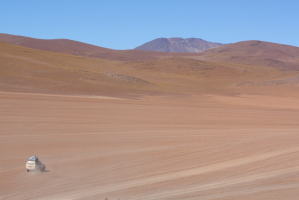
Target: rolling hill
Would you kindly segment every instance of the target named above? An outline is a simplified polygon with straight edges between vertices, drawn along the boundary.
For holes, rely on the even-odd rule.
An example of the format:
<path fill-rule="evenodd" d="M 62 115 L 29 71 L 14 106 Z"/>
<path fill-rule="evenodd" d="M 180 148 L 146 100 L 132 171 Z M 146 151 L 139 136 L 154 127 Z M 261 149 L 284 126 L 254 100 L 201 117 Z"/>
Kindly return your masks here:
<path fill-rule="evenodd" d="M 191 56 L 190 58 L 198 59 L 207 61 L 226 62 L 240 64 L 256 65 L 275 68 L 281 70 L 290 70 L 299 71 L 299 48 L 297 47 L 286 45 L 267 42 L 252 40 L 254 41 L 245 41 L 227 45 L 213 49 L 208 50 L 197 55 Z"/>
<path fill-rule="evenodd" d="M 50 40 L 43 39 L 39 39 L 21 36 L 0 33 L 0 41 L 7 43 L 21 46 L 36 49 L 55 52 L 68 54 L 73 55 L 81 56 L 111 60 L 125 61 L 138 60 L 148 60 L 157 59 L 161 58 L 175 56 L 179 54 L 174 53 L 161 53 L 149 51 L 134 50 L 115 50 L 101 47 L 76 41 L 65 39 L 48 39 Z"/>
<path fill-rule="evenodd" d="M 0 57 L 2 62 L 0 64 L 0 91 L 12 91 L 38 93 L 89 95 L 128 96 L 136 96 L 154 94 L 166 95 L 175 94 L 198 94 L 219 93 L 228 94 L 244 92 L 242 88 L 254 87 L 262 85 L 277 85 L 277 80 L 286 79 L 291 79 L 292 81 L 283 82 L 279 85 L 292 86 L 297 85 L 296 78 L 291 78 L 299 75 L 299 71 L 286 70 L 282 71 L 272 67 L 256 65 L 246 65 L 239 62 L 233 63 L 198 60 L 199 58 L 214 55 L 208 52 L 205 52 L 194 59 L 189 56 L 183 57 L 169 57 L 152 60 L 135 60 L 123 62 L 116 60 L 105 60 L 34 49 L 0 42 Z"/>

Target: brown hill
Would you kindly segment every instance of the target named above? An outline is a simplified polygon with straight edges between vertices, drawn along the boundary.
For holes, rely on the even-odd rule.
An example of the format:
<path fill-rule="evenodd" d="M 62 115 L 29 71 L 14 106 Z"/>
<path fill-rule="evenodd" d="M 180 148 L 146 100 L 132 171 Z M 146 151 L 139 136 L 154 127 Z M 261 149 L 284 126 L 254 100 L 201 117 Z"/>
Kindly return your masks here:
<path fill-rule="evenodd" d="M 179 57 L 183 57 L 207 61 L 214 62 L 224 62 L 259 66 L 272 67 L 281 70 L 299 70 L 299 48 L 292 46 L 266 42 L 258 41 L 244 41 L 215 48 L 199 53 L 160 52 L 139 50 L 136 49 L 132 50 L 117 50 L 109 49 L 88 44 L 71 40 L 63 39 L 46 40 L 6 34 L 0 33 L 0 41 L 8 43 L 22 46 L 37 49 L 62 53 L 110 60 L 127 61 L 148 60 L 152 60 L 164 58 L 170 58 L 174 56 Z"/>
<path fill-rule="evenodd" d="M 0 66 L 0 91 L 9 91 L 26 92 L 41 93 L 89 95 L 100 95 L 119 96 L 131 94 L 136 94 L 140 95 L 145 94 L 162 93 L 160 92 L 171 93 L 181 92 L 179 89 L 175 89 L 176 83 L 170 81 L 168 86 L 163 86 L 163 80 L 159 80 L 154 76 L 155 72 L 147 74 L 147 71 L 135 69 L 131 66 L 129 62 L 124 63 L 120 61 L 112 61 L 58 53 L 40 50 L 13 45 L 1 42 L 0 45 L 0 57 L 1 61 Z M 170 74 L 165 74 L 158 78 L 166 79 Z"/>
<path fill-rule="evenodd" d="M 299 85 L 296 76 L 299 76 L 299 71 L 282 71 L 266 66 L 245 65 L 238 63 L 217 62 L 203 61 L 188 58 L 178 57 L 161 58 L 157 60 L 121 61 L 101 60 L 97 58 L 92 58 L 65 54 L 34 49 L 4 43 L 0 43 L 0 91 L 11 91 L 37 93 L 68 94 L 83 95 L 134 96 L 153 94 L 167 95 L 172 94 L 209 94 L 213 93 L 222 94 L 231 94 L 251 92 L 257 93 L 259 89 L 261 93 L 268 92 L 267 87 L 277 86 L 290 87 Z M 257 89 L 255 86 L 264 86 Z M 248 86 L 255 88 L 252 91 Z M 210 54 L 203 54 L 202 57 L 206 56 Z"/>
<path fill-rule="evenodd" d="M 299 70 L 299 48 L 292 46 L 260 41 L 244 41 L 220 47 L 203 52 L 199 55 L 192 56 L 192 58 L 209 61 L 213 61 L 234 63 L 238 63 L 252 65 L 257 65 L 261 66 L 272 67 L 281 70 Z"/>
<path fill-rule="evenodd" d="M 111 60 L 127 61 L 136 60 L 142 60 L 157 59 L 163 57 L 169 57 L 178 54 L 163 53 L 147 51 L 137 50 L 115 50 L 101 47 L 76 41 L 65 39 L 52 39 L 48 40 L 42 39 L 37 39 L 28 37 L 12 35 L 8 34 L 0 33 L 0 41 L 7 43 L 35 49 L 43 50 L 62 53 L 74 55 L 104 59 Z"/>

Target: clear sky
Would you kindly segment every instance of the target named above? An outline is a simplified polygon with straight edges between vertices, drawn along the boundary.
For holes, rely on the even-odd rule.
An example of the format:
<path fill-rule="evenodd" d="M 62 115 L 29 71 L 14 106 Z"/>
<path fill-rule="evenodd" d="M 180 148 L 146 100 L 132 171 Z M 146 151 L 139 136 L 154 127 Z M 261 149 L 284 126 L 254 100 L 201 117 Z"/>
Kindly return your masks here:
<path fill-rule="evenodd" d="M 231 43 L 248 40 L 259 40 L 290 45 L 299 47 L 299 0 L 0 0 L 0 33 L 4 33 L 25 36 L 42 39 L 50 39 L 65 38 L 113 49 L 132 49 L 146 42 L 162 37 L 200 38 L 212 42 Z"/>

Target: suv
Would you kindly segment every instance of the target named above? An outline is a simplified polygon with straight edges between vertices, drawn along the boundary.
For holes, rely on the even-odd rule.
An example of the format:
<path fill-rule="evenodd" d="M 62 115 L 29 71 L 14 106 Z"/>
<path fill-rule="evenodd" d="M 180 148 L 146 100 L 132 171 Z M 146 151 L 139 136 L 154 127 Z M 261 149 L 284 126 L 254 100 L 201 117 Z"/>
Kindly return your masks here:
<path fill-rule="evenodd" d="M 32 171 L 44 171 L 45 169 L 45 165 L 41 162 L 39 160 L 37 156 L 31 156 L 28 160 L 26 164 L 26 170 L 27 172 Z"/>

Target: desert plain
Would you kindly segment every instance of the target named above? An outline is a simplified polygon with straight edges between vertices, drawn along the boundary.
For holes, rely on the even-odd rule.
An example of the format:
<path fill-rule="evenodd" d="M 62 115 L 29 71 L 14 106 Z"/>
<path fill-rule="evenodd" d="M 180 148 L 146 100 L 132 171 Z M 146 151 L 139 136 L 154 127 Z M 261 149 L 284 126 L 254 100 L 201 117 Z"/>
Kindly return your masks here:
<path fill-rule="evenodd" d="M 296 64 L 298 55 L 288 62 L 286 57 L 279 60 L 290 66 L 289 70 L 274 68 L 260 64 L 260 57 L 249 64 L 237 62 L 229 56 L 234 62 L 224 62 L 210 63 L 209 56 L 204 55 L 179 58 L 163 54 L 158 60 L 134 61 L 106 60 L 33 49 L 5 43 L 1 43 L 0 116 L 0 199 L 62 199 L 155 200 L 165 199 L 210 200 L 230 200 L 234 199 L 251 200 L 296 200 L 299 196 L 299 99 Z M 46 166 L 46 172 L 25 172 L 25 161 L 35 154 Z"/>

